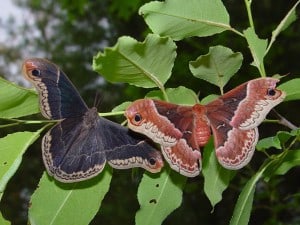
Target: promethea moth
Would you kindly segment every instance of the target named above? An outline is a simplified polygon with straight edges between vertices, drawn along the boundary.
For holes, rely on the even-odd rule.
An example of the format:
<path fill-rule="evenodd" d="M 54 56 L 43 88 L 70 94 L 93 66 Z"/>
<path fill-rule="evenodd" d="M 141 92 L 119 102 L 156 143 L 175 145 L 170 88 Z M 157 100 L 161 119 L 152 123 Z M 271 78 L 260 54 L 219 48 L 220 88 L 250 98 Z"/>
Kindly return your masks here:
<path fill-rule="evenodd" d="M 58 180 L 64 182 L 74 182 L 88 179 L 97 175 L 103 170 L 106 160 L 113 168 L 122 169 L 137 167 L 141 167 L 153 173 L 160 171 L 163 165 L 162 155 L 146 139 L 139 134 L 135 133 L 120 125 L 99 116 L 96 108 L 88 108 L 71 82 L 59 67 L 51 62 L 44 59 L 29 59 L 24 62 L 23 67 L 23 71 L 25 78 L 32 82 L 38 91 L 41 111 L 44 117 L 50 119 L 61 120 L 55 126 L 46 133 L 42 140 L 42 154 L 45 166 L 49 174 Z"/>
<path fill-rule="evenodd" d="M 252 80 L 241 85 L 228 92 L 206 105 L 196 104 L 193 106 L 185 106 L 168 103 L 163 101 L 147 99 L 137 100 L 130 105 L 125 112 L 128 122 L 129 128 L 135 131 L 146 135 L 155 142 L 161 145 L 163 155 L 173 169 L 186 176 L 191 177 L 197 176 L 201 169 L 201 157 L 200 148 L 208 142 L 212 131 L 214 138 L 214 142 L 217 159 L 222 166 L 229 169 L 239 169 L 245 166 L 252 158 L 259 136 L 257 126 L 263 121 L 270 110 L 284 100 L 285 94 L 283 91 L 276 89 L 276 84 L 279 80 L 272 78 L 260 78 Z"/>

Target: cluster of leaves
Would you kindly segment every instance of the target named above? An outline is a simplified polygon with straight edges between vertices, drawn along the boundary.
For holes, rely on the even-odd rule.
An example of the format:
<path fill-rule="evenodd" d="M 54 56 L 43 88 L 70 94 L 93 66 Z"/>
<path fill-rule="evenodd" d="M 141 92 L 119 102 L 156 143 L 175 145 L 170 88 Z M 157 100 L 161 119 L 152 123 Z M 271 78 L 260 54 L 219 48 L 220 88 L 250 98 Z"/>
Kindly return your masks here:
<path fill-rule="evenodd" d="M 280 33 L 296 20 L 296 8 L 300 1 L 295 4 L 286 15 L 272 33 L 270 41 L 259 39 L 255 31 L 251 9 L 251 1 L 245 0 L 249 21 L 249 28 L 241 32 L 230 25 L 230 17 L 221 0 L 190 0 L 188 3 L 180 0 L 167 0 L 163 2 L 151 2 L 141 7 L 139 11 L 153 33 L 148 35 L 142 43 L 128 36 L 120 37 L 115 45 L 96 55 L 93 62 L 93 69 L 98 72 L 109 82 L 124 82 L 141 88 L 157 88 L 147 93 L 146 97 L 157 98 L 180 104 L 194 104 L 199 101 L 194 91 L 185 87 L 167 88 L 166 83 L 170 79 L 177 54 L 176 42 L 192 37 L 205 37 L 226 31 L 233 32 L 239 38 L 245 39 L 251 52 L 253 59 L 252 65 L 257 68 L 261 77 L 266 77 L 264 59 Z M 99 209 L 99 205 L 109 189 L 113 171 L 106 167 L 102 174 L 90 180 L 72 184 L 62 184 L 54 180 L 44 173 L 36 190 L 31 199 L 31 206 L 29 210 L 29 220 L 31 224 L 88 224 L 93 218 Z M 268 181 L 276 175 L 283 175 L 292 168 L 299 165 L 300 154 L 295 147 L 300 135 L 300 131 L 295 129 L 290 131 L 279 131 L 276 136 L 265 138 L 259 141 L 257 149 L 266 153 L 268 149 L 272 147 L 278 149 L 279 153 L 268 157 L 259 169 L 244 186 L 237 201 L 230 224 L 248 224 L 252 207 L 257 182 L 261 179 Z M 136 214 L 136 224 L 161 224 L 169 214 L 181 205 L 183 188 L 187 179 L 166 167 L 161 173 L 153 175 L 145 173 L 140 183 L 137 195 L 140 206 L 140 210 Z M 217 86 L 220 90 L 220 94 L 224 94 L 224 87 L 237 72 L 243 64 L 243 55 L 224 46 L 212 46 L 206 55 L 202 55 L 189 63 L 189 67 L 191 75 Z M 38 112 L 38 99 L 36 93 L 0 79 L 0 117 L 7 122 L 2 128 L 19 124 L 40 123 L 44 121 L 34 121 L 22 120 L 18 118 Z M 0 200 L 7 183 L 19 166 L 24 152 L 40 135 L 47 125 L 34 132 L 18 132 L 12 133 L 0 139 Z M 230 171 L 219 166 L 215 157 L 211 141 L 204 149 L 203 164 L 204 191 L 213 207 L 222 200 L 222 194 L 228 187 L 236 172 Z M 292 79 L 278 87 L 288 93 L 285 101 L 300 100 L 300 79 Z M 125 103 L 113 109 L 115 114 L 120 114 L 129 103 Z M 215 96 L 209 96 L 200 102 L 204 103 Z M 9 224 L 0 215 L 0 223 Z M 81 205 L 87 205 L 89 210 L 83 210 Z M 277 123 L 281 121 L 269 121 Z"/>

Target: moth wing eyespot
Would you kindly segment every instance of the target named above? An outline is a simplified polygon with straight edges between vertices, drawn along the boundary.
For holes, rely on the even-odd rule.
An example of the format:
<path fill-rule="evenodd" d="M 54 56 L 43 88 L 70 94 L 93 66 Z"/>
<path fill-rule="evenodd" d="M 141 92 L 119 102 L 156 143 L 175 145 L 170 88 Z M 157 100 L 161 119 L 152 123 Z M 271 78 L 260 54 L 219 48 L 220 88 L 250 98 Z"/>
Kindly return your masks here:
<path fill-rule="evenodd" d="M 270 96 L 275 96 L 276 94 L 276 90 L 272 88 L 271 88 L 267 90 L 267 95 Z"/>
<path fill-rule="evenodd" d="M 142 118 L 142 116 L 138 113 L 136 113 L 134 117 L 134 121 L 138 123 L 139 122 L 141 122 Z"/>
<path fill-rule="evenodd" d="M 150 157 L 149 162 L 151 165 L 155 165 L 156 164 L 156 160 L 153 158 L 151 158 Z"/>
<path fill-rule="evenodd" d="M 31 72 L 32 75 L 35 76 L 40 76 L 41 72 L 41 71 L 37 69 L 33 69 Z"/>

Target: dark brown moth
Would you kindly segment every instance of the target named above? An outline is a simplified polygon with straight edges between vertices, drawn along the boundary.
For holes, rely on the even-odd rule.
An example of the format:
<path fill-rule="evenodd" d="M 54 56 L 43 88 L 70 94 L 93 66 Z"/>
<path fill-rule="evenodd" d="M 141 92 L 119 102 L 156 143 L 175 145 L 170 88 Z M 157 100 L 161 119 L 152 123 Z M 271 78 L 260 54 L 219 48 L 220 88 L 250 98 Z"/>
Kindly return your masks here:
<path fill-rule="evenodd" d="M 183 106 L 157 100 L 147 99 L 138 100 L 132 103 L 126 110 L 125 115 L 127 118 L 129 128 L 135 131 L 146 135 L 155 142 L 161 145 L 162 152 L 165 158 L 173 169 L 186 176 L 191 177 L 197 176 L 201 169 L 201 154 L 200 149 L 208 142 L 212 131 L 214 138 L 214 142 L 217 159 L 222 166 L 229 169 L 239 169 L 247 165 L 253 155 L 259 136 L 257 128 L 272 108 L 279 104 L 286 97 L 283 91 L 276 89 L 276 83 L 280 80 L 273 78 L 260 78 L 252 80 L 241 85 L 228 92 L 206 105 L 196 104 L 193 106 Z"/>
<path fill-rule="evenodd" d="M 45 134 L 42 141 L 42 153 L 45 166 L 49 174 L 58 180 L 64 182 L 73 182 L 85 180 L 95 176 L 102 171 L 106 162 L 114 168 L 123 169 L 137 167 L 141 167 L 153 173 L 160 171 L 163 165 L 162 155 L 145 138 L 138 134 L 133 132 L 122 126 L 99 116 L 96 107 L 88 108 L 71 82 L 59 67 L 51 62 L 44 59 L 29 59 L 24 62 L 23 67 L 24 76 L 34 85 L 38 92 L 41 112 L 47 119 L 61 120 L 56 125 Z"/>

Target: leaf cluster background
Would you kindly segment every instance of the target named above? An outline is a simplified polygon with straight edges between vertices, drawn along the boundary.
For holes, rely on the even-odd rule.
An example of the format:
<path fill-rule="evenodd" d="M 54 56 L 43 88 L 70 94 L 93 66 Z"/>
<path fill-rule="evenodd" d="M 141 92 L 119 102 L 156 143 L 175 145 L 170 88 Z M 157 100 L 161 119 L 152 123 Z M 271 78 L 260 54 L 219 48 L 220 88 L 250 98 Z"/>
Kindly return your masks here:
<path fill-rule="evenodd" d="M 278 35 L 266 58 L 258 49 L 266 49 L 267 41 L 247 42 L 234 32 L 226 31 L 213 36 L 200 37 L 175 36 L 176 44 L 176 53 L 174 46 L 162 57 L 168 61 L 163 63 L 170 66 L 160 68 L 154 73 L 162 80 L 160 89 L 182 87 L 178 89 L 166 89 L 164 94 L 155 89 L 151 91 L 139 87 L 155 87 L 152 82 L 138 80 L 138 87 L 122 83 L 111 84 L 107 75 L 114 73 L 114 63 L 109 69 L 109 63 L 120 52 L 136 39 L 140 44 L 148 38 L 155 42 L 160 42 L 154 37 L 146 36 L 150 32 L 164 33 L 165 31 L 149 29 L 150 23 L 139 14 L 146 15 L 145 4 L 150 1 L 92 1 L 80 0 L 75 3 L 68 0 L 57 1 L 17 0 L 16 2 L 32 17 L 34 22 L 27 20 L 18 28 L 12 21 L 7 23 L 5 28 L 10 34 L 9 40 L 16 40 L 17 44 L 9 42 L 1 43 L 0 55 L 1 59 L 0 74 L 21 84 L 21 63 L 24 58 L 40 56 L 48 58 L 62 67 L 80 91 L 89 106 L 93 105 L 96 90 L 100 92 L 102 100 L 99 112 L 108 112 L 121 103 L 146 96 L 166 98 L 171 102 L 192 104 L 197 96 L 201 99 L 211 94 L 219 94 L 223 89 L 228 90 L 245 81 L 258 77 L 265 72 L 269 75 L 291 73 L 282 79 L 282 88 L 288 91 L 288 100 L 299 100 L 299 81 L 283 82 L 299 77 L 298 59 L 300 46 L 299 29 L 299 19 Z M 300 149 L 296 140 L 299 134 L 285 131 L 276 135 L 276 131 L 284 128 L 280 124 L 266 123 L 259 127 L 261 138 L 267 137 L 259 145 L 250 166 L 234 174 L 224 170 L 206 170 L 214 161 L 213 152 L 205 149 L 212 149 L 211 144 L 204 148 L 204 157 L 210 160 L 203 161 L 203 176 L 192 179 L 184 179 L 176 174 L 171 174 L 169 178 L 173 180 L 165 185 L 175 184 L 176 197 L 169 202 L 170 196 L 160 196 L 163 203 L 177 209 L 164 220 L 168 213 L 159 215 L 159 206 L 153 211 L 158 221 L 145 217 L 153 208 L 139 210 L 139 203 L 147 202 L 141 190 L 146 194 L 156 194 L 138 185 L 142 180 L 145 184 L 156 186 L 157 176 L 143 175 L 143 170 L 111 171 L 107 168 L 104 174 L 75 189 L 85 191 L 87 186 L 94 190 L 94 195 L 89 195 L 86 203 L 81 204 L 82 208 L 72 209 L 60 218 L 51 218 L 58 224 L 72 224 L 72 212 L 90 212 L 93 219 L 89 224 L 142 224 L 146 221 L 156 224 L 163 220 L 163 224 L 197 224 L 201 221 L 205 224 L 228 224 L 234 212 L 234 218 L 247 218 L 241 211 L 252 212 L 250 224 L 298 224 L 299 204 L 297 174 L 299 172 L 297 151 L 281 152 L 280 148 L 291 146 L 291 138 L 297 144 L 292 147 Z M 20 121 L 9 121 L 19 126 L 6 126 L 7 120 L 1 120 L 0 137 L 6 137 L 0 150 L 10 147 L 10 136 L 5 135 L 14 133 L 16 139 L 20 131 L 32 132 L 21 147 L 23 148 L 14 165 L 16 172 L 9 181 L 1 198 L 0 209 L 4 218 L 15 224 L 26 224 L 29 209 L 29 219 L 32 224 L 40 224 L 37 215 L 42 215 L 45 211 L 54 212 L 56 205 L 50 205 L 45 208 L 29 204 L 35 197 L 30 198 L 34 190 L 40 202 L 47 202 L 49 191 L 65 190 L 71 201 L 68 206 L 76 203 L 77 196 L 68 191 L 73 188 L 49 180 L 42 166 L 39 136 L 44 134 L 40 124 L 30 123 L 25 124 Z M 226 46 L 234 52 L 241 52 L 243 57 L 243 65 L 233 69 L 238 75 L 233 76 L 226 86 L 218 87 L 192 76 L 190 68 L 194 65 L 189 61 L 197 61 L 199 56 L 204 57 L 216 49 L 210 47 L 219 45 Z M 255 30 L 260 39 L 272 41 L 271 34 L 297 1 L 265 1 L 252 1 L 252 8 Z M 222 1 L 230 16 L 230 25 L 241 32 L 250 26 L 245 5 L 251 1 L 238 2 L 226 0 Z M 15 118 L 21 115 L 28 105 L 32 113 L 38 111 L 35 93 L 26 90 L 24 96 L 19 96 L 21 103 L 15 108 L 0 108 L 1 118 Z M 298 125 L 298 120 L 299 101 L 290 101 L 281 105 L 277 108 L 286 118 Z M 15 98 L 13 90 L 4 90 L 12 84 L 1 83 L 0 95 L 1 101 Z M 209 195 L 214 198 L 207 199 L 207 193 L 212 190 L 213 182 L 219 182 L 218 186 L 221 190 Z M 43 120 L 40 114 L 23 118 L 28 121 Z M 257 46 L 258 50 L 256 61 L 257 68 L 250 65 L 253 61 L 253 51 Z M 96 62 L 103 56 L 108 56 L 107 61 L 108 65 L 103 70 L 99 69 L 100 64 L 105 66 L 105 61 Z M 274 157 L 270 163 L 263 164 L 267 157 L 264 150 L 273 147 L 266 153 Z M 151 57 L 140 64 L 151 70 Z M 43 189 L 36 189 L 40 181 L 39 187 L 44 185 L 51 188 L 43 195 Z M 247 224 L 248 221 L 231 220 L 231 224 Z M 110 118 L 120 122 L 125 119 L 119 116 Z M 14 74 L 9 69 L 16 66 L 20 69 Z M 104 197 L 99 212 L 96 204 Z M 242 190 L 242 201 L 237 203 L 238 196 Z M 223 179 L 207 179 L 207 177 L 219 176 Z M 182 202 L 178 192 L 183 187 Z M 0 217 L 0 223 L 10 224 Z M 246 36 L 254 36 L 250 29 Z M 254 198 L 254 206 L 251 211 L 252 203 L 250 198 Z M 259 64 L 264 57 L 263 69 Z M 182 92 L 183 98 L 174 94 Z M 99 70 L 102 78 L 93 69 Z M 164 24 L 159 24 L 158 29 L 162 28 Z M 65 199 L 64 195 L 55 197 Z M 83 219 L 89 220 L 88 214 Z M 32 142 L 31 148 L 25 151 Z M 173 43 L 168 40 L 170 47 Z M 133 56 L 128 59 L 137 59 Z M 8 148 L 7 152 L 13 151 Z M 274 176 L 280 174 L 285 176 Z"/>

